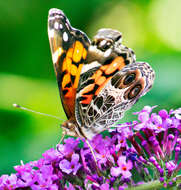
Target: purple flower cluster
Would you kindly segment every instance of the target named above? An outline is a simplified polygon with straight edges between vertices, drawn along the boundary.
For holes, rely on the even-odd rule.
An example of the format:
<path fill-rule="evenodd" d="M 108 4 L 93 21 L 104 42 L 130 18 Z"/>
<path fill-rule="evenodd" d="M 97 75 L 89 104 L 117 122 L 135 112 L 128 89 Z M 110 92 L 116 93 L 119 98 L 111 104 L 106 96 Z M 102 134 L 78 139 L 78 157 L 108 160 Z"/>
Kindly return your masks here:
<path fill-rule="evenodd" d="M 28 189 L 37 190 L 74 190 L 76 189 L 81 190 L 85 189 L 102 190 L 116 189 L 123 190 L 132 186 L 137 186 L 155 180 L 160 180 L 164 187 L 177 185 L 177 175 L 181 167 L 181 163 L 179 162 L 181 150 L 181 109 L 175 110 L 171 110 L 169 113 L 165 110 L 161 110 L 157 113 L 152 113 L 152 110 L 156 107 L 145 106 L 141 111 L 133 114 L 138 115 L 138 121 L 131 122 L 119 125 L 115 128 L 108 131 L 110 132 L 96 135 L 90 143 L 93 148 L 97 161 L 97 165 L 88 146 L 83 139 L 70 137 L 64 140 L 64 144 L 58 144 L 56 149 L 51 149 L 43 153 L 43 157 L 37 161 L 30 162 L 26 164 L 22 162 L 20 166 L 15 166 L 16 173 L 9 175 L 2 175 L 0 178 L 0 190 Z"/>

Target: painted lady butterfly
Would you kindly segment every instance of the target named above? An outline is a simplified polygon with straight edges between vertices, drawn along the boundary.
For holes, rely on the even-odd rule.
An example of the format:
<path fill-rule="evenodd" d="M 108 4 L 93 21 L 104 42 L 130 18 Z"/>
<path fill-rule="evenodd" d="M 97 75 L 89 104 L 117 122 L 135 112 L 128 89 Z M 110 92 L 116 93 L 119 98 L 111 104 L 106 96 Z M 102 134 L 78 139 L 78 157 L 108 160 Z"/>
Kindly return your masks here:
<path fill-rule="evenodd" d="M 68 135 L 83 137 L 87 139 L 91 139 L 96 134 L 108 128 L 124 116 L 124 112 L 133 106 L 139 98 L 149 91 L 152 86 L 154 79 L 154 72 L 148 63 L 142 62 L 137 62 L 133 51 L 122 44 L 122 36 L 120 32 L 112 29 L 100 29 L 91 42 L 85 33 L 72 27 L 64 13 L 58 9 L 52 9 L 49 11 L 48 22 L 48 33 L 52 57 L 59 88 L 61 100 L 68 120 L 61 125 L 66 130 Z"/>

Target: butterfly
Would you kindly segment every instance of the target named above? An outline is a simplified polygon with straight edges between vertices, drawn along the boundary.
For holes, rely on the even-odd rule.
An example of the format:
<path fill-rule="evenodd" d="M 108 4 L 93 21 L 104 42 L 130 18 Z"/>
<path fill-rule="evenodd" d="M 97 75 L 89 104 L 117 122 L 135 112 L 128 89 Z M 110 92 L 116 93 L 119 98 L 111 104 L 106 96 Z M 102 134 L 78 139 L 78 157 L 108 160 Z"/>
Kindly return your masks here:
<path fill-rule="evenodd" d="M 85 33 L 71 26 L 69 20 L 61 10 L 53 8 L 49 10 L 48 21 L 48 33 L 52 58 L 57 80 L 62 104 L 68 120 L 62 124 L 62 128 L 65 129 L 68 135 L 82 137 L 86 139 L 92 139 L 93 136 L 109 128 L 123 117 L 125 112 L 133 106 L 137 102 L 139 98 L 147 93 L 153 85 L 155 75 L 154 71 L 148 63 L 142 62 L 136 62 L 134 51 L 122 44 L 122 35 L 119 31 L 111 29 L 100 29 L 90 42 L 90 40 Z"/>

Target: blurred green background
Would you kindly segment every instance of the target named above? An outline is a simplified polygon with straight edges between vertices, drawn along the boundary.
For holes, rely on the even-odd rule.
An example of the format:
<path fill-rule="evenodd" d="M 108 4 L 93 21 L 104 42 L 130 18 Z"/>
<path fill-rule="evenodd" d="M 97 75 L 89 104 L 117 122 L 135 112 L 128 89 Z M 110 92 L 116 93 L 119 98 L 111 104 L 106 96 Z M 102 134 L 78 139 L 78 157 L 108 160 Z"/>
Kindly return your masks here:
<path fill-rule="evenodd" d="M 56 145 L 60 139 L 61 135 L 61 130 L 59 126 L 61 122 L 55 119 L 42 116 L 22 111 L 12 107 L 12 103 L 17 103 L 23 106 L 39 111 L 55 115 L 60 117 L 66 119 L 64 112 L 61 105 L 52 63 L 47 33 L 47 17 L 49 9 L 55 7 L 63 10 L 73 26 L 86 32 L 91 39 L 98 29 L 107 27 L 119 30 L 123 33 L 123 44 L 133 49 L 137 56 L 137 60 L 149 62 L 156 71 L 156 79 L 153 89 L 136 104 L 126 115 L 122 122 L 137 118 L 130 113 L 140 110 L 145 105 L 159 105 L 158 109 L 166 109 L 181 107 L 181 13 L 180 9 L 181 5 L 181 0 L 111 0 L 92 0 L 88 1 L 82 0 L 33 0 L 29 1 L 21 0 L 16 1 L 12 0 L 0 1 L 0 37 L 1 41 L 0 52 L 0 131 L 0 174 L 13 172 L 13 166 L 20 164 L 20 160 L 26 162 L 40 158 L 42 153 L 46 150 Z"/>

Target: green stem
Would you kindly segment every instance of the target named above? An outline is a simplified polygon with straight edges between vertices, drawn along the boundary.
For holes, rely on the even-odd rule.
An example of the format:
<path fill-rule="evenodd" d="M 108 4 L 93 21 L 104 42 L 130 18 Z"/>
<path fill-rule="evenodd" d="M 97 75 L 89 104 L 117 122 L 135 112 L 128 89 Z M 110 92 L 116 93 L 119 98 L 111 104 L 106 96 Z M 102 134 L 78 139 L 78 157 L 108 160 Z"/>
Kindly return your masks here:
<path fill-rule="evenodd" d="M 163 183 L 159 183 L 161 182 L 159 180 L 155 180 L 155 181 L 150 182 L 140 185 L 136 187 L 130 187 L 125 190 L 159 190 L 157 189 L 163 188 Z M 176 178 L 176 184 L 180 184 L 181 182 L 181 175 L 178 175 Z"/>
<path fill-rule="evenodd" d="M 161 182 L 157 180 L 155 181 L 149 182 L 138 186 L 136 187 L 132 187 L 125 189 L 128 190 L 150 190 L 157 189 L 163 187 L 163 185 L 164 184 L 160 183 Z"/>

